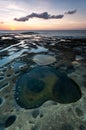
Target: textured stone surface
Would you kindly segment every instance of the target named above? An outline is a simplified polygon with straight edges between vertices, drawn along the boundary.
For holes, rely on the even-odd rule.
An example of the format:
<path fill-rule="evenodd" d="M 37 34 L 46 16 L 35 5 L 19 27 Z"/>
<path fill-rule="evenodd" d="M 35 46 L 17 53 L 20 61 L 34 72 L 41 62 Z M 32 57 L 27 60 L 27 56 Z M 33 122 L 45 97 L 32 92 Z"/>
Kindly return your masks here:
<path fill-rule="evenodd" d="M 19 39 L 17 42 L 18 44 L 15 43 L 15 48 L 14 50 L 14 45 L 12 45 L 12 43 L 5 44 L 1 39 L 1 45 L 0 60 L 0 96 L 3 100 L 3 102 L 0 106 L 0 130 L 5 130 L 3 129 L 10 130 L 53 130 L 68 129 L 73 130 L 71 129 L 78 130 L 86 130 L 86 61 L 85 57 L 86 51 L 86 39 L 67 39 L 58 39 L 58 37 L 47 37 L 33 36 L 31 35 L 27 40 L 27 36 L 23 39 L 21 35 L 15 35 L 10 37 L 15 37 Z M 62 104 L 55 101 L 47 101 L 43 103 L 40 107 L 32 109 L 25 109 L 20 107 L 16 102 L 14 98 L 14 97 L 16 82 L 20 76 L 21 72 L 23 73 L 28 70 L 30 70 L 36 66 L 38 65 L 36 63 L 32 61 L 32 59 L 36 54 L 50 55 L 54 56 L 56 59 L 55 63 L 51 64 L 49 62 L 49 66 L 56 68 L 57 70 L 60 69 L 61 71 L 66 73 L 69 77 L 75 81 L 80 88 L 81 89 L 82 97 L 78 100 L 75 102 L 67 104 Z M 11 115 L 15 115 L 17 118 L 9 127 L 5 128 L 4 129 L 4 125 L 7 120 Z M 15 73 L 13 68 L 9 67 L 10 66 L 20 62 L 22 62 L 27 64 L 28 68 L 24 66 L 19 65 L 18 67 L 19 73 Z M 36 92 L 36 94 L 40 93 L 43 89 L 42 86 L 37 90 L 30 86 L 30 90 Z M 25 48 L 24 47 L 28 49 L 28 51 L 23 51 L 23 54 L 19 55 L 19 57 L 15 58 L 15 55 L 19 53 L 16 53 L 20 51 Z M 78 59 L 80 60 L 76 61 L 76 55 L 80 55 L 84 59 Z M 8 63 L 9 58 L 8 54 L 11 55 L 12 60 Z M 3 65 L 2 66 L 4 60 L 5 60 L 7 64 Z M 37 84 L 33 84 L 36 85 L 41 82 L 39 81 L 41 80 L 37 80 Z M 25 67 L 25 71 L 22 71 L 23 67 Z M 43 51 L 43 47 L 46 50 L 48 51 Z M 0 36 L 0 38 L 2 38 L 2 36 Z M 64 82 L 61 83 L 64 84 Z M 67 86 L 69 86 L 68 83 Z M 8 46 L 11 45 L 13 46 Z M 6 51 L 3 50 L 5 49 Z"/>

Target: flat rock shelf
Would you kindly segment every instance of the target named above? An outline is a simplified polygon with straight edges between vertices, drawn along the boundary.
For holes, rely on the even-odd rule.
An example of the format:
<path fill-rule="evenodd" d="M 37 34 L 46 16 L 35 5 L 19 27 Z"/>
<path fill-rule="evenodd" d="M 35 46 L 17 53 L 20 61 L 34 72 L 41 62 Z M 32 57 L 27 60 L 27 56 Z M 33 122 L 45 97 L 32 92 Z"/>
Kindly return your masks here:
<path fill-rule="evenodd" d="M 86 130 L 86 34 L 84 37 L 80 37 L 82 32 L 81 30 L 77 39 L 76 34 L 79 31 L 72 31 L 72 36 L 70 31 L 55 31 L 46 31 L 46 34 L 42 33 L 31 32 L 19 33 L 21 32 L 13 33 L 0 33 L 0 130 Z M 68 34 L 68 36 L 65 35 Z"/>

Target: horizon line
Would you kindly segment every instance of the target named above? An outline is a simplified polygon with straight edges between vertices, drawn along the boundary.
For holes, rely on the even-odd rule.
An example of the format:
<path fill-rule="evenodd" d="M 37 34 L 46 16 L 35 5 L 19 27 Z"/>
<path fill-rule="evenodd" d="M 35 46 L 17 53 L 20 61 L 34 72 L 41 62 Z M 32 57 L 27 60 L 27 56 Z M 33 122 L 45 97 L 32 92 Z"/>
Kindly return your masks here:
<path fill-rule="evenodd" d="M 14 30 L 7 29 L 5 30 L 6 29 L 1 29 L 0 31 L 62 31 L 60 30 L 65 31 L 72 30 L 70 31 L 75 30 L 86 30 L 86 29 L 46 29 L 48 30 L 44 29 L 35 29 L 37 30 L 34 29 L 30 30 L 28 29 L 29 30 L 25 29 L 16 30 L 18 29 Z"/>

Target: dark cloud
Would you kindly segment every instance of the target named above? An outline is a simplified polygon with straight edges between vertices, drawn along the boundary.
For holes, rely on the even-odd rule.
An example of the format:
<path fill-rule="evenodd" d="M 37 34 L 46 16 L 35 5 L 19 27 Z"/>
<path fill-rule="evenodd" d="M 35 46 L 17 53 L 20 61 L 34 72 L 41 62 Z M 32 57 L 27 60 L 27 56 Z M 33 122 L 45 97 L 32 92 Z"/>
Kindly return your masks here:
<path fill-rule="evenodd" d="M 68 15 L 74 14 L 78 11 L 76 9 L 71 11 L 65 12 L 65 14 L 70 14 Z"/>
<path fill-rule="evenodd" d="M 60 19 L 64 17 L 64 15 L 51 15 L 47 13 L 49 12 L 44 12 L 42 13 L 33 13 L 24 17 L 16 18 L 14 18 L 15 21 L 19 21 L 23 22 L 27 21 L 31 18 L 37 17 L 38 18 L 47 19 L 45 20 L 50 19 Z"/>

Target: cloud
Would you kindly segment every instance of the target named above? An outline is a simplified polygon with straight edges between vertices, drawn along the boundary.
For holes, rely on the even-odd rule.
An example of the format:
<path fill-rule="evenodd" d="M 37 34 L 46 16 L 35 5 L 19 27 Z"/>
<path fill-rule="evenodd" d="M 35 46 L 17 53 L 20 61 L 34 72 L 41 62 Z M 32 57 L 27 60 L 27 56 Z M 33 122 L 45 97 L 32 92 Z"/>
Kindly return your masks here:
<path fill-rule="evenodd" d="M 0 24 L 4 24 L 4 22 L 2 21 L 0 21 Z"/>
<path fill-rule="evenodd" d="M 70 14 L 68 15 L 74 14 L 78 11 L 76 9 L 71 11 L 65 12 L 65 14 Z"/>
<path fill-rule="evenodd" d="M 47 19 L 45 20 L 50 19 L 60 19 L 64 17 L 64 15 L 51 15 L 47 13 L 49 12 L 45 12 L 41 13 L 33 13 L 24 17 L 16 18 L 13 19 L 16 21 L 24 22 L 29 20 L 30 19 L 35 17 L 38 18 Z"/>

